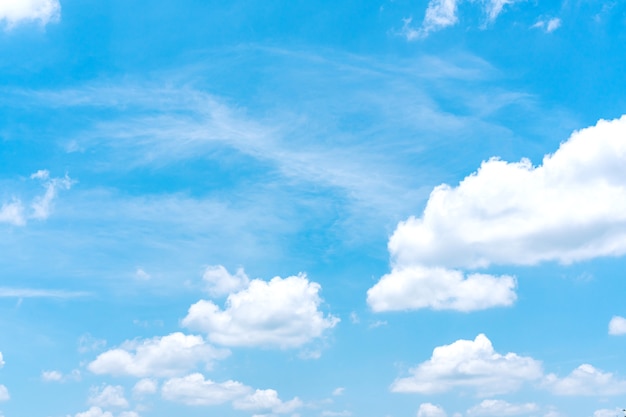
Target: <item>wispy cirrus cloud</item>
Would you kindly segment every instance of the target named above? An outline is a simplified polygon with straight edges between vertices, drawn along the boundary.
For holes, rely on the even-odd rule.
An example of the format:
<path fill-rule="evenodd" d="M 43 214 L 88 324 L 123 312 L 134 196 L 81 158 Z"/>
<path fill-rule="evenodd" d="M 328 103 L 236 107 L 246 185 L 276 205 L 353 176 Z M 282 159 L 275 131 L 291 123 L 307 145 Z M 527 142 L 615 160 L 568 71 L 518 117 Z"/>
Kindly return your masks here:
<path fill-rule="evenodd" d="M 92 295 L 91 293 L 82 291 L 52 290 L 48 289 L 17 288 L 7 287 L 0 287 L 0 298 L 54 298 L 63 299 L 85 297 Z"/>

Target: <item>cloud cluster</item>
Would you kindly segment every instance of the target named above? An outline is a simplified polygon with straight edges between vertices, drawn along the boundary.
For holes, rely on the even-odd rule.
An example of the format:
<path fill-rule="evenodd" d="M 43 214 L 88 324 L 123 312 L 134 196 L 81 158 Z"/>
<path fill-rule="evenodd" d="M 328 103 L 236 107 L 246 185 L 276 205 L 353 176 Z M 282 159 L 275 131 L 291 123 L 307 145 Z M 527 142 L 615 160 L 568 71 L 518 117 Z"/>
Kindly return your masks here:
<path fill-rule="evenodd" d="M 390 387 L 392 392 L 407 393 L 434 394 L 446 392 L 456 389 L 471 389 L 477 396 L 482 397 L 513 392 L 521 388 L 524 383 L 531 383 L 556 395 L 565 396 L 614 396 L 626 393 L 626 380 L 619 379 L 611 373 L 601 371 L 588 364 L 584 364 L 575 369 L 568 375 L 561 378 L 554 374 L 544 375 L 541 362 L 530 357 L 521 356 L 514 353 L 501 354 L 495 351 L 491 342 L 484 334 L 480 334 L 473 340 L 458 340 L 448 345 L 439 346 L 434 349 L 431 358 L 410 370 L 410 376 L 396 379 Z M 515 415 L 533 411 L 537 406 L 532 403 L 514 405 L 498 400 L 486 400 L 468 411 L 468 415 Z"/>
<path fill-rule="evenodd" d="M 227 346 L 259 346 L 285 348 L 299 347 L 314 339 L 322 336 L 324 332 L 337 324 L 339 319 L 331 315 L 325 315 L 319 308 L 322 301 L 319 295 L 321 287 L 318 283 L 310 282 L 304 274 L 285 278 L 276 277 L 268 281 L 257 279 L 251 280 L 245 288 L 228 296 L 223 310 L 211 300 L 201 300 L 191 306 L 182 323 L 186 327 L 207 333 L 210 341 Z M 224 271 L 215 269 L 211 273 L 211 289 L 224 288 L 223 279 L 232 287 L 232 276 Z M 245 276 L 241 270 L 237 283 L 243 283 Z"/>
<path fill-rule="evenodd" d="M 189 405 L 218 405 L 232 402 L 233 408 L 248 411 L 269 412 L 277 414 L 289 413 L 302 406 L 302 402 L 297 397 L 289 401 L 283 402 L 275 390 L 255 390 L 239 382 L 230 380 L 225 382 L 219 383 L 209 380 L 199 373 L 195 373 L 181 378 L 171 378 L 164 383 L 161 391 L 164 399 Z"/>
<path fill-rule="evenodd" d="M 533 403 L 513 404 L 503 400 L 495 400 L 484 400 L 479 404 L 471 408 L 467 411 L 467 415 L 471 417 L 475 416 L 498 417 L 513 416 L 533 413 L 538 411 L 539 407 L 537 404 Z"/>
<path fill-rule="evenodd" d="M 196 367 L 199 363 L 203 363 L 208 369 L 215 360 L 222 359 L 229 355 L 229 351 L 212 347 L 200 336 L 190 335 L 178 332 L 165 336 L 142 340 L 127 341 L 118 348 L 112 349 L 102 353 L 88 365 L 88 369 L 95 374 L 126 375 L 138 377 L 146 377 L 151 376 L 164 377 L 180 375 Z"/>
<path fill-rule="evenodd" d="M 7 401 L 11 398 L 10 397 L 7 387 L 1 384 L 0 385 L 0 402 Z M 0 368 L 4 367 L 5 362 L 3 358 L 2 352 L 0 352 Z"/>
<path fill-rule="evenodd" d="M 576 132 L 552 154 L 545 156 L 540 166 L 535 166 L 527 159 L 512 163 L 493 158 L 483 163 L 478 171 L 465 178 L 458 186 L 440 185 L 432 191 L 421 217 L 411 217 L 398 225 L 388 244 L 392 267 L 391 273 L 384 276 L 368 294 L 368 303 L 377 311 L 427 307 L 466 310 L 511 304 L 514 299 L 512 277 L 483 277 L 481 282 L 475 281 L 471 292 L 463 291 L 462 286 L 470 286 L 471 274 L 465 280 L 455 268 L 474 269 L 498 265 L 533 265 L 546 261 L 557 261 L 565 264 L 605 256 L 618 256 L 626 253 L 626 140 L 626 116 L 612 121 L 600 120 L 596 125 Z M 398 293 L 405 290 L 412 291 L 410 297 L 399 297 Z M 495 298 L 479 296 L 495 292 L 501 295 Z"/>
<path fill-rule="evenodd" d="M 441 406 L 435 405 L 431 403 L 421 403 L 417 413 L 417 417 L 447 417 L 447 413 L 445 411 Z"/>
<path fill-rule="evenodd" d="M 602 371 L 588 364 L 583 364 L 574 370 L 566 377 L 560 378 L 553 374 L 547 375 L 543 384 L 556 395 L 571 396 L 607 396 L 622 395 L 626 393 L 626 380 L 621 380 L 617 378 L 611 373 Z"/>
<path fill-rule="evenodd" d="M 484 334 L 480 334 L 473 340 L 458 340 L 449 345 L 440 346 L 435 348 L 430 359 L 410 370 L 411 376 L 397 379 L 391 386 L 392 392 L 431 394 L 445 392 L 455 388 L 471 388 L 480 396 L 485 396 L 510 392 L 517 390 L 525 382 L 539 380 L 542 376 L 542 366 L 540 362 L 528 357 L 520 356 L 514 353 L 500 354 L 495 351 L 490 341 Z"/>
<path fill-rule="evenodd" d="M 4 21 L 8 28 L 12 28 L 18 24 L 24 22 L 37 22 L 43 26 L 49 23 L 58 21 L 60 17 L 61 7 L 59 0 L 4 0 L 0 2 L 0 22 Z"/>
<path fill-rule="evenodd" d="M 52 209 L 53 202 L 58 194 L 59 190 L 69 190 L 74 182 L 67 174 L 61 178 L 51 178 L 48 170 L 40 170 L 30 175 L 30 179 L 41 181 L 45 189 L 44 194 L 34 198 L 30 205 L 30 210 L 26 210 L 22 201 L 18 198 L 14 198 L 9 202 L 5 202 L 0 205 L 0 223 L 8 223 L 17 226 L 22 226 L 26 224 L 29 219 L 44 220 L 50 216 Z"/>
<path fill-rule="evenodd" d="M 458 9 L 462 0 L 430 0 L 427 6 L 422 24 L 419 29 L 415 29 L 410 26 L 411 20 L 407 18 L 403 32 L 408 40 L 412 40 L 426 37 L 431 33 L 455 25 L 459 22 L 458 13 Z M 516 2 L 520 0 L 487 0 L 480 3 L 483 7 L 483 11 L 486 20 L 485 24 L 493 22 L 502 12 L 505 6 Z"/>
<path fill-rule="evenodd" d="M 88 404 L 98 407 L 109 408 L 107 407 L 126 408 L 130 405 L 124 395 L 124 388 L 121 386 L 116 386 L 106 385 L 100 388 L 96 387 L 92 387 L 88 400 Z"/>

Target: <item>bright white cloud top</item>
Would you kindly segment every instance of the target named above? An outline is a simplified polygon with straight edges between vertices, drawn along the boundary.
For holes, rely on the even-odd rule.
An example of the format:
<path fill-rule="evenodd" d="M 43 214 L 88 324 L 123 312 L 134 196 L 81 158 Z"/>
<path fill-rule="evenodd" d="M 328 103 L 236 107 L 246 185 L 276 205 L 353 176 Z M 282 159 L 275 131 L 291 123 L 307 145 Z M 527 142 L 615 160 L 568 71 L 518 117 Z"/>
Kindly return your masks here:
<path fill-rule="evenodd" d="M 611 335 L 622 335 L 626 334 L 626 318 L 619 316 L 615 316 L 610 320 L 609 325 L 608 333 Z"/>
<path fill-rule="evenodd" d="M 212 343 L 228 346 L 255 346 L 276 347 L 281 349 L 298 347 L 323 336 L 324 332 L 334 327 L 339 322 L 338 318 L 329 314 L 325 315 L 319 308 L 322 302 L 319 292 L 322 288 L 318 283 L 310 282 L 304 274 L 285 278 L 275 277 L 269 281 L 257 279 L 250 281 L 248 287 L 228 296 L 223 310 L 211 300 L 201 300 L 191 306 L 187 315 L 181 323 L 191 329 L 205 332 Z M 220 277 L 231 282 L 231 276 L 220 273 Z"/>
<path fill-rule="evenodd" d="M 539 380 L 542 375 L 542 366 L 540 362 L 530 357 L 520 356 L 514 353 L 501 354 L 495 351 L 490 341 L 484 334 L 480 334 L 473 340 L 459 340 L 449 345 L 439 346 L 434 349 L 431 358 L 410 370 L 410 376 L 397 379 L 391 386 L 392 392 L 430 394 L 441 393 L 457 388 L 471 388 L 480 396 L 486 396 L 511 392 L 518 389 L 525 383 Z"/>
<path fill-rule="evenodd" d="M 417 417 L 447 417 L 447 413 L 445 411 L 441 406 L 430 403 L 421 403 L 417 413 Z"/>
<path fill-rule="evenodd" d="M 512 164 L 495 158 L 483 163 L 478 171 L 467 177 L 456 187 L 441 184 L 432 191 L 421 218 L 411 217 L 398 225 L 388 244 L 392 267 L 391 273 L 384 276 L 368 293 L 368 302 L 375 311 L 412 309 L 428 307 L 439 309 L 446 308 L 465 311 L 510 304 L 515 300 L 513 278 L 469 274 L 464 280 L 461 273 L 443 268 L 485 269 L 491 265 L 533 265 L 546 261 L 555 261 L 565 264 L 601 257 L 624 255 L 626 249 L 626 117 L 610 121 L 601 120 L 594 126 L 576 132 L 553 154 L 544 156 L 542 165 L 534 167 L 528 159 Z"/>
<path fill-rule="evenodd" d="M 5 21 L 10 29 L 18 23 L 27 22 L 37 22 L 43 26 L 51 22 L 57 22 L 60 18 L 61 6 L 58 0 L 2 0 L 0 3 L 0 22 Z"/>
<path fill-rule="evenodd" d="M 88 369 L 95 374 L 125 375 L 138 377 L 157 376 L 161 377 L 179 375 L 195 368 L 201 362 L 206 368 L 210 368 L 215 360 L 223 359 L 229 355 L 229 351 L 212 347 L 201 336 L 189 335 L 177 332 L 166 336 L 149 339 L 127 341 L 118 348 L 109 350 L 101 354 L 92 362 L 88 365 Z"/>

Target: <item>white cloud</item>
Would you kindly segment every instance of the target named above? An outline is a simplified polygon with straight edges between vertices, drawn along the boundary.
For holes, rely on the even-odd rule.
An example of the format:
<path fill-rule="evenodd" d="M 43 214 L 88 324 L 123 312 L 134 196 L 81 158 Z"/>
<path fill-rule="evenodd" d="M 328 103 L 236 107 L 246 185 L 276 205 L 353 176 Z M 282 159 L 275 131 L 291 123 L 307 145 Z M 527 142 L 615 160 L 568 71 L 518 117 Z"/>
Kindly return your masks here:
<path fill-rule="evenodd" d="M 50 173 L 41 170 L 31 175 L 31 179 L 42 179 L 47 181 L 44 184 L 46 190 L 44 194 L 35 198 L 31 206 L 33 210 L 31 217 L 35 219 L 42 220 L 47 219 L 50 214 L 53 200 L 54 200 L 59 190 L 69 190 L 74 182 L 67 174 L 62 178 L 56 178 L 48 179 Z M 43 172 L 46 174 L 41 174 Z"/>
<path fill-rule="evenodd" d="M 71 298 L 84 297 L 90 295 L 89 293 L 77 291 L 54 290 L 40 289 L 16 288 L 0 287 L 0 298 L 58 298 L 62 299 L 67 298 Z"/>
<path fill-rule="evenodd" d="M 334 411 L 324 410 L 321 414 L 322 417 L 347 417 L 352 416 L 352 412 L 346 410 L 338 412 Z"/>
<path fill-rule="evenodd" d="M 550 33 L 556 30 L 560 27 L 562 22 L 560 18 L 550 18 L 552 19 L 544 20 L 539 20 L 530 28 L 534 28 L 543 29 L 546 33 Z"/>
<path fill-rule="evenodd" d="M 545 155 L 542 166 L 534 167 L 528 159 L 512 164 L 495 158 L 483 163 L 477 172 L 467 177 L 456 187 L 442 185 L 433 189 L 421 219 L 413 217 L 399 224 L 388 244 L 393 263 L 397 266 L 419 265 L 475 268 L 498 264 L 532 265 L 544 261 L 575 262 L 602 256 L 617 256 L 626 253 L 626 141 L 622 140 L 626 132 L 626 116 L 612 121 L 599 120 L 598 125 L 575 132 L 553 155 Z"/>
<path fill-rule="evenodd" d="M 445 411 L 441 406 L 435 405 L 431 403 L 421 403 L 417 413 L 417 417 L 446 417 L 447 415 Z"/>
<path fill-rule="evenodd" d="M 149 394 L 153 394 L 157 392 L 158 388 L 158 383 L 155 379 L 145 378 L 138 381 L 133 388 L 133 395 L 140 397 Z"/>
<path fill-rule="evenodd" d="M 619 408 L 614 408 L 616 409 L 601 409 L 597 410 L 594 412 L 593 417 L 618 417 L 624 415 L 623 411 Z"/>
<path fill-rule="evenodd" d="M 321 337 L 325 330 L 333 328 L 340 320 L 332 315 L 326 316 L 318 309 L 322 301 L 319 296 L 320 284 L 308 281 L 305 275 L 284 278 L 276 277 L 268 282 L 257 279 L 250 281 L 248 288 L 228 296 L 223 310 L 211 301 L 201 300 L 190 307 L 188 314 L 182 322 L 184 326 L 206 332 L 212 342 L 229 346 L 267 346 L 283 348 L 298 347 L 315 338 Z"/>
<path fill-rule="evenodd" d="M 2 368 L 4 366 L 5 362 L 3 358 L 2 352 L 0 352 L 0 368 Z"/>
<path fill-rule="evenodd" d="M 210 380 L 205 380 L 203 374 L 195 373 L 181 378 L 173 378 L 168 380 L 163 384 L 161 392 L 164 399 L 189 405 L 217 405 L 225 403 L 247 395 L 251 390 L 251 388 L 235 381 L 228 381 L 221 383 L 217 383 Z"/>
<path fill-rule="evenodd" d="M 133 411 L 124 411 L 119 414 L 118 417 L 140 417 L 140 416 L 137 412 Z"/>
<path fill-rule="evenodd" d="M 612 335 L 622 335 L 626 334 L 626 318 L 620 317 L 622 316 L 613 316 L 609 323 L 609 334 Z"/>
<path fill-rule="evenodd" d="M 53 381 L 57 382 L 62 381 L 63 377 L 63 375 L 61 372 L 53 370 L 54 371 L 43 371 L 41 377 L 43 381 L 49 382 Z"/>
<path fill-rule="evenodd" d="M 391 273 L 383 276 L 379 282 L 367 292 L 367 301 L 374 312 L 430 308 L 437 310 L 444 310 L 449 309 L 463 311 L 471 311 L 500 306 L 509 306 L 514 303 L 517 297 L 515 293 L 516 281 L 514 277 L 508 276 L 497 277 L 485 274 L 471 274 L 465 277 L 462 272 L 443 268 L 425 267 L 417 265 L 399 269 L 393 269 Z"/>
<path fill-rule="evenodd" d="M 8 223 L 17 226 L 23 226 L 27 223 L 27 219 L 46 220 L 50 215 L 53 201 L 57 195 L 59 190 L 66 189 L 70 189 L 74 181 L 67 176 L 60 178 L 50 178 L 48 170 L 40 170 L 30 175 L 30 179 L 44 181 L 45 193 L 34 198 L 31 204 L 31 212 L 26 214 L 22 201 L 17 198 L 13 198 L 11 202 L 5 202 L 0 207 L 0 223 Z M 2 5 L 0 3 L 0 18 Z"/>
<path fill-rule="evenodd" d="M 7 401 L 11 398 L 10 397 L 7 387 L 1 384 L 0 385 L 0 402 Z"/>
<path fill-rule="evenodd" d="M 466 177 L 458 186 L 440 185 L 432 191 L 421 217 L 412 217 L 399 223 L 388 244 L 393 270 L 368 292 L 370 306 L 376 310 L 418 308 L 422 307 L 464 309 L 469 310 L 498 305 L 510 305 L 515 299 L 513 281 L 510 277 L 484 277 L 469 294 L 462 289 L 470 282 L 454 269 L 475 269 L 498 265 L 533 265 L 546 261 L 557 261 L 565 264 L 605 256 L 618 256 L 626 254 L 626 140 L 626 116 L 612 121 L 600 120 L 596 125 L 576 132 L 552 154 L 545 156 L 541 165 L 535 167 L 527 158 L 513 164 L 494 158 L 482 163 L 478 171 Z M 496 287 L 500 295 L 493 299 L 489 294 Z M 397 291 L 410 290 L 412 295 L 406 296 Z M 485 297 L 477 303 L 475 296 Z M 436 271 L 441 277 L 430 277 Z"/>
<path fill-rule="evenodd" d="M 524 382 L 538 380 L 542 375 L 541 363 L 529 357 L 520 356 L 514 353 L 508 353 L 504 355 L 495 352 L 489 339 L 481 333 L 473 340 L 459 340 L 451 344 L 435 348 L 430 359 L 420 364 L 410 371 L 411 376 L 397 379 L 391 386 L 391 390 L 395 392 L 413 392 L 425 394 L 430 394 L 448 391 L 455 388 L 464 387 L 474 388 L 479 396 L 483 396 L 511 392 L 519 388 Z"/>
<path fill-rule="evenodd" d="M 137 279 L 146 281 L 151 279 L 151 275 L 141 268 L 137 268 L 135 274 L 135 276 Z"/>
<path fill-rule="evenodd" d="M 277 414 L 290 413 L 302 406 L 302 402 L 297 397 L 289 401 L 284 402 L 278 397 L 278 393 L 273 389 L 261 390 L 257 389 L 254 393 L 248 395 L 233 402 L 233 407 L 238 410 L 257 411 L 270 411 Z"/>
<path fill-rule="evenodd" d="M 249 283 L 249 279 L 242 268 L 239 268 L 233 276 L 221 265 L 207 267 L 203 275 L 203 279 L 206 284 L 206 289 L 209 294 L 213 296 L 221 296 L 242 290 L 247 287 Z"/>
<path fill-rule="evenodd" d="M 509 403 L 503 400 L 484 400 L 479 404 L 471 408 L 467 412 L 468 416 L 480 416 L 497 417 L 510 416 L 533 413 L 538 411 L 538 405 L 534 403 L 514 404 Z"/>
<path fill-rule="evenodd" d="M 78 353 L 85 353 L 93 351 L 99 350 L 105 347 L 107 343 L 105 339 L 98 339 L 88 333 L 87 333 L 80 336 L 78 340 Z"/>
<path fill-rule="evenodd" d="M 129 404 L 124 395 L 124 388 L 121 386 L 115 386 L 107 385 L 100 388 L 96 387 L 92 387 L 88 401 L 89 405 L 106 408 L 111 407 L 127 408 Z"/>
<path fill-rule="evenodd" d="M 38 22 L 43 26 L 50 22 L 56 22 L 60 19 L 61 6 L 58 0 L 2 0 L 0 3 L 0 22 L 4 21 L 10 29 L 21 22 Z"/>
<path fill-rule="evenodd" d="M 208 369 L 214 360 L 222 359 L 230 354 L 227 350 L 217 349 L 207 344 L 201 336 L 190 335 L 178 332 L 165 336 L 142 340 L 127 341 L 118 348 L 109 350 L 101 354 L 87 366 L 90 371 L 97 374 L 128 375 L 137 377 L 158 376 L 172 376 L 182 374 L 194 368 L 200 363 L 204 363 Z"/>
<path fill-rule="evenodd" d="M 20 200 L 15 199 L 9 203 L 4 203 L 0 208 L 0 223 L 8 223 L 17 226 L 22 226 L 26 224 L 23 205 Z"/>
<path fill-rule="evenodd" d="M 88 410 L 84 412 L 77 413 L 74 417 L 113 417 L 112 413 L 108 411 L 104 411 L 99 407 L 94 407 L 96 406 L 92 407 Z"/>
<path fill-rule="evenodd" d="M 512 4 L 520 0 L 487 0 L 485 3 L 485 12 L 487 16 L 488 21 L 491 22 L 495 20 L 499 15 L 502 11 L 505 5 Z"/>
<path fill-rule="evenodd" d="M 337 387 L 337 388 L 333 390 L 332 395 L 335 396 L 339 396 L 344 394 L 345 390 L 345 388 L 343 387 Z"/>
<path fill-rule="evenodd" d="M 621 380 L 617 378 L 611 373 L 599 370 L 588 364 L 583 364 L 577 368 L 564 378 L 559 378 L 554 374 L 546 375 L 543 385 L 557 395 L 570 396 L 606 396 L 621 395 L 626 393 L 626 380 Z"/>
<path fill-rule="evenodd" d="M 423 30 L 426 35 L 429 32 L 437 30 L 454 25 L 458 22 L 457 11 L 457 0 L 430 0 L 426 10 L 423 25 Z"/>

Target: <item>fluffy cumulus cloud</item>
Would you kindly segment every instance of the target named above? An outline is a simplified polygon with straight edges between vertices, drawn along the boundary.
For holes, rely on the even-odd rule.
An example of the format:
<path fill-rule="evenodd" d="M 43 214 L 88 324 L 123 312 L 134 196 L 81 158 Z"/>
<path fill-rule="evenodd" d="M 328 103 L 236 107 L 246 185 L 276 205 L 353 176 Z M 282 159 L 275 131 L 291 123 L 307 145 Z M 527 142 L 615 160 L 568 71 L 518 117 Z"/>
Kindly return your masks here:
<path fill-rule="evenodd" d="M 569 263 L 605 256 L 626 255 L 626 140 L 626 115 L 619 119 L 610 121 L 601 120 L 596 125 L 576 132 L 553 153 L 544 157 L 541 165 L 535 166 L 528 160 L 512 163 L 493 158 L 483 163 L 478 171 L 467 177 L 458 186 L 440 185 L 433 190 L 421 217 L 411 217 L 398 225 L 388 244 L 393 269 L 369 292 L 370 305 L 378 309 L 418 308 L 426 305 L 420 299 L 433 296 L 432 285 L 421 285 L 426 271 L 487 268 L 491 265 L 532 265 L 545 261 Z M 510 289 L 511 277 L 485 279 L 472 290 L 490 292 L 491 288 Z M 414 288 L 415 305 L 393 306 L 406 300 L 396 300 L 398 288 Z M 442 294 L 460 294 L 461 299 L 446 304 L 461 306 L 472 303 L 475 293 L 448 291 Z M 499 302 L 489 299 L 483 305 L 506 305 L 511 302 L 511 293 L 505 295 Z M 451 283 L 450 273 L 445 273 L 443 281 Z M 457 277 L 455 286 L 468 285 Z M 442 302 L 431 302 L 425 306 L 441 306 Z M 415 286 L 424 287 L 424 295 Z M 466 304 L 462 297 L 470 297 Z M 410 286 L 406 281 L 416 281 Z"/>
<path fill-rule="evenodd" d="M 208 293 L 213 296 L 220 296 L 227 295 L 231 293 L 239 291 L 247 287 L 249 283 L 249 279 L 242 268 L 239 268 L 234 275 L 229 273 L 224 266 L 220 265 L 207 267 L 203 275 L 203 281 L 205 282 Z"/>
<path fill-rule="evenodd" d="M 276 277 L 267 282 L 259 279 L 252 280 L 246 288 L 228 296 L 223 310 L 212 301 L 202 300 L 192 305 L 183 321 L 183 325 L 192 329 L 206 332 L 210 341 L 227 346 L 263 346 L 285 348 L 297 347 L 323 335 L 326 330 L 335 326 L 340 320 L 332 315 L 325 315 L 319 308 L 322 301 L 319 295 L 320 285 L 309 281 L 305 275 L 284 278 Z"/>
<path fill-rule="evenodd" d="M 206 343 L 203 337 L 195 335 L 187 335 L 177 332 L 163 337 L 156 337 L 151 339 L 127 341 L 118 348 L 109 350 L 101 354 L 92 362 L 88 365 L 88 369 L 95 374 L 126 375 L 138 377 L 158 376 L 165 377 L 180 375 L 196 367 L 199 363 L 203 363 L 206 367 L 210 367 L 213 361 L 224 358 L 229 355 L 229 351 L 215 348 Z"/>
<path fill-rule="evenodd" d="M 620 317 L 622 316 L 613 316 L 609 323 L 609 334 L 612 335 L 622 335 L 626 334 L 626 318 Z"/>
<path fill-rule="evenodd" d="M 46 25 L 50 22 L 56 22 L 60 19 L 61 6 L 58 0 L 2 0 L 0 3 L 0 22 L 4 22 L 10 28 L 22 22 L 37 22 L 42 25 Z"/>
<path fill-rule="evenodd" d="M 96 407 L 101 407 L 105 408 L 112 407 L 127 408 L 129 404 L 124 395 L 124 388 L 121 386 L 116 386 L 106 385 L 102 387 L 92 387 L 88 401 L 89 404 Z"/>
<path fill-rule="evenodd" d="M 559 378 L 554 374 L 550 374 L 545 377 L 544 386 L 557 395 L 570 396 L 609 396 L 622 395 L 626 393 L 626 380 L 619 379 L 609 372 L 604 372 L 588 364 L 583 364 L 570 373 L 567 377 Z"/>
<path fill-rule="evenodd" d="M 217 383 L 210 380 L 206 380 L 202 374 L 196 373 L 180 378 L 171 378 L 164 383 L 161 390 L 162 395 L 164 399 L 189 405 L 217 405 L 226 403 L 245 396 L 251 392 L 251 388 L 239 382 L 233 381 L 228 381 L 221 383 Z"/>
<path fill-rule="evenodd" d="M 158 383 L 155 379 L 145 378 L 140 380 L 134 385 L 133 390 L 133 395 L 140 397 L 147 395 L 156 393 L 158 389 Z"/>
<path fill-rule="evenodd" d="M 481 403 L 471 408 L 466 412 L 469 417 L 478 416 L 497 417 L 523 415 L 536 412 L 540 409 L 537 404 L 533 403 L 513 404 L 503 400 L 483 400 Z"/>
<path fill-rule="evenodd" d="M 375 286 L 368 290 L 367 300 L 372 310 L 378 312 L 385 311 L 430 308 L 437 310 L 451 309 L 462 311 L 470 311 L 499 306 L 511 306 L 517 298 L 515 291 L 516 287 L 515 277 L 507 276 L 496 277 L 491 275 L 474 273 L 466 276 L 461 271 L 432 267 L 425 267 L 416 265 L 407 268 L 395 269 L 383 277 Z"/>
<path fill-rule="evenodd" d="M 511 392 L 519 388 L 524 382 L 539 380 L 542 375 L 542 367 L 540 362 L 528 357 L 520 356 L 514 353 L 500 354 L 495 351 L 490 340 L 485 335 L 480 334 L 473 340 L 458 340 L 449 345 L 442 346 L 435 348 L 430 359 L 420 364 L 410 371 L 411 375 L 407 377 L 397 379 L 391 386 L 392 391 L 397 392 L 431 394 L 445 392 L 455 388 L 472 388 L 481 396 Z"/>
<path fill-rule="evenodd" d="M 284 402 L 278 397 L 278 393 L 273 389 L 261 390 L 257 389 L 254 393 L 250 394 L 245 397 L 238 399 L 233 402 L 233 407 L 239 410 L 254 411 L 271 412 L 277 414 L 290 413 L 302 406 L 302 401 L 297 398 Z"/>
<path fill-rule="evenodd" d="M 88 410 L 84 412 L 80 412 L 75 415 L 75 417 L 113 417 L 112 413 L 108 411 L 104 411 L 99 407 L 92 406 L 89 410 Z"/>
<path fill-rule="evenodd" d="M 92 406 L 89 410 L 75 414 L 75 417 L 115 417 L 114 414 L 109 411 L 104 411 L 101 407 Z M 141 417 L 138 413 L 134 411 L 124 411 L 116 415 L 119 417 Z"/>
<path fill-rule="evenodd" d="M 614 408 L 616 409 L 600 409 L 595 411 L 593 415 L 593 417 L 614 417 L 623 415 L 623 411 L 619 408 Z"/>
<path fill-rule="evenodd" d="M 445 410 L 441 406 L 435 405 L 431 403 L 421 403 L 417 412 L 417 417 L 447 417 Z"/>

